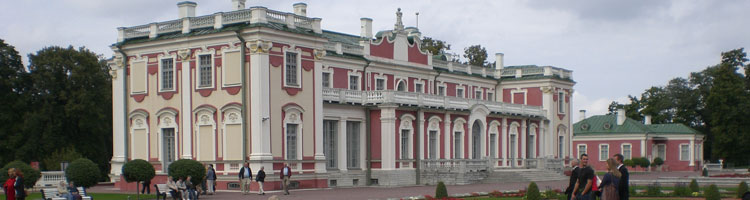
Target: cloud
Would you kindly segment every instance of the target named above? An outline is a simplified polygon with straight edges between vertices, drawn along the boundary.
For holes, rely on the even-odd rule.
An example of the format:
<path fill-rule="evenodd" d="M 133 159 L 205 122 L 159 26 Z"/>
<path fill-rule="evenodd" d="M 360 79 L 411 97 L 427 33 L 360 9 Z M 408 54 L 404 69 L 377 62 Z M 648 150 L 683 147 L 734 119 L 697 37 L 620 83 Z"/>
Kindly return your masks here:
<path fill-rule="evenodd" d="M 574 91 L 573 96 L 573 108 L 571 118 L 573 123 L 580 121 L 580 110 L 584 110 L 587 112 L 585 114 L 587 118 L 596 115 L 603 115 L 608 113 L 608 109 L 609 105 L 612 101 L 616 101 L 619 103 L 626 103 L 630 100 L 626 97 L 609 98 L 603 97 L 601 98 L 591 99 L 585 95 L 578 91 Z"/>

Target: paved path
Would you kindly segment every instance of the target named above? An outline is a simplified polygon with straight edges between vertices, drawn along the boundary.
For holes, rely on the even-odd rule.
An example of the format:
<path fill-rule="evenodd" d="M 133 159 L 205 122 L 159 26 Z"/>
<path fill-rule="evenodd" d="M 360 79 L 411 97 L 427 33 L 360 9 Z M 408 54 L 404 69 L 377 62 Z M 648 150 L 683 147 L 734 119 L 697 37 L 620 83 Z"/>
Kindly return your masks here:
<path fill-rule="evenodd" d="M 295 200 L 310 199 L 341 200 L 364 199 L 362 200 L 377 199 L 399 198 L 426 195 L 434 195 L 435 191 L 435 186 L 409 186 L 392 188 L 384 187 L 367 187 L 345 188 L 321 189 L 292 190 L 290 195 L 284 195 L 279 191 L 268 191 L 264 197 L 256 194 L 244 195 L 237 191 L 220 191 L 215 195 L 207 195 L 200 199 L 223 199 L 230 200 L 234 199 L 253 200 L 267 199 L 273 195 L 277 195 L 283 200 Z M 496 190 L 502 191 L 509 190 L 517 190 L 524 189 L 528 186 L 528 182 L 520 182 L 516 183 L 503 183 L 483 184 L 461 185 L 447 185 L 448 194 L 480 192 L 490 192 Z M 632 174 L 631 180 L 652 180 L 661 177 L 679 177 L 698 176 L 699 172 L 653 172 L 641 174 Z M 540 190 L 555 189 L 564 189 L 567 185 L 567 180 L 562 181 L 558 181 L 538 182 Z M 89 192 L 117 193 L 121 193 L 110 185 L 108 186 L 99 186 L 91 188 Z"/>

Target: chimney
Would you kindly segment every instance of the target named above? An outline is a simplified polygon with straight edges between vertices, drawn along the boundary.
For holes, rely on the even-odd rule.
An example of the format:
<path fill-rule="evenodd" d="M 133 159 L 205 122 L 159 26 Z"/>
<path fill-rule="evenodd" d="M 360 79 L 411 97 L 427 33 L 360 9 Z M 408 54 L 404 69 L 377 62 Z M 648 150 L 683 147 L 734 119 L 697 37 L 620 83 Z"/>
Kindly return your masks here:
<path fill-rule="evenodd" d="M 626 116 L 625 109 L 621 108 L 618 108 L 617 111 L 617 125 L 623 125 L 626 119 Z"/>
<path fill-rule="evenodd" d="M 504 67 L 504 54 L 502 53 L 496 53 L 496 64 L 495 69 L 498 70 L 502 70 Z"/>
<path fill-rule="evenodd" d="M 369 18 L 360 18 L 361 24 L 361 37 L 370 39 L 373 37 L 372 30 L 372 24 L 373 20 Z"/>
<path fill-rule="evenodd" d="M 306 16 L 307 4 L 303 3 L 295 3 L 294 5 L 293 3 L 294 13 L 295 15 L 304 16 Z"/>
<path fill-rule="evenodd" d="M 581 110 L 579 111 L 580 121 L 581 121 L 585 119 L 586 119 L 586 110 Z"/>
<path fill-rule="evenodd" d="M 234 11 L 241 10 L 245 9 L 245 4 L 246 0 L 232 0 L 232 4 L 233 8 Z"/>
<path fill-rule="evenodd" d="M 179 15 L 178 15 L 180 19 L 187 17 L 195 17 L 195 9 L 197 5 L 195 2 L 187 1 L 182 1 L 184 2 L 180 2 L 177 4 L 179 11 Z"/>
<path fill-rule="evenodd" d="M 650 115 L 645 115 L 644 120 L 644 124 L 647 125 L 651 125 L 651 120 L 652 116 Z"/>

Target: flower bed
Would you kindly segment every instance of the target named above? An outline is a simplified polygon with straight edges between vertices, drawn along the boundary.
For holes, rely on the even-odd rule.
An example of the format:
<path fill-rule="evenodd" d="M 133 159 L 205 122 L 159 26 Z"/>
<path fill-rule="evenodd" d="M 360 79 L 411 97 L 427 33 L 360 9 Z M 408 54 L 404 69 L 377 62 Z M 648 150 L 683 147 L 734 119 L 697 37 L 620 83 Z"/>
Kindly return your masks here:
<path fill-rule="evenodd" d="M 740 174 L 734 173 L 736 174 L 727 174 L 713 175 L 709 177 L 726 178 L 750 178 L 750 174 Z"/>

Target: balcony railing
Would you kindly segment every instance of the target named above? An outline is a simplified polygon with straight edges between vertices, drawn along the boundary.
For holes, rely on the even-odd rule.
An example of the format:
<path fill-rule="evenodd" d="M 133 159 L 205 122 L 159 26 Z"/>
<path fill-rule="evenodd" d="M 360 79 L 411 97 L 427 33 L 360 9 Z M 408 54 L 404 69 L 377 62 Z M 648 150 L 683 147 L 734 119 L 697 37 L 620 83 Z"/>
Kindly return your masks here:
<path fill-rule="evenodd" d="M 490 162 L 486 159 L 456 159 L 452 160 L 444 159 L 438 160 L 420 160 L 421 164 L 420 169 L 426 171 L 446 171 L 462 173 L 473 171 L 486 171 L 490 169 Z"/>
<path fill-rule="evenodd" d="M 334 102 L 349 104 L 375 105 L 391 103 L 395 104 L 417 106 L 422 107 L 439 108 L 455 110 L 469 110 L 473 106 L 478 104 L 486 106 L 491 112 L 512 115 L 537 116 L 543 116 L 544 112 L 540 106 L 533 106 L 518 104 L 512 104 L 501 102 L 462 98 L 427 94 L 421 93 L 394 91 L 365 91 L 331 88 L 323 88 L 323 101 Z"/>
<path fill-rule="evenodd" d="M 266 23 L 271 22 L 285 24 L 290 28 L 300 27 L 313 30 L 316 33 L 322 33 L 320 18 L 310 18 L 303 16 L 299 16 L 292 13 L 270 10 L 264 7 L 252 7 L 252 8 L 228 12 L 221 12 L 209 15 L 194 17 L 187 17 L 185 18 L 130 27 L 122 27 L 118 28 L 118 43 L 127 39 L 145 37 L 154 38 L 161 34 L 172 33 L 177 32 L 188 33 L 196 29 L 212 27 L 215 29 L 219 29 L 227 25 L 242 23 Z"/>
<path fill-rule="evenodd" d="M 66 181 L 66 177 L 64 171 L 43 171 L 40 178 L 36 183 L 34 187 L 37 188 L 56 187 L 59 183 L 61 181 Z"/>

